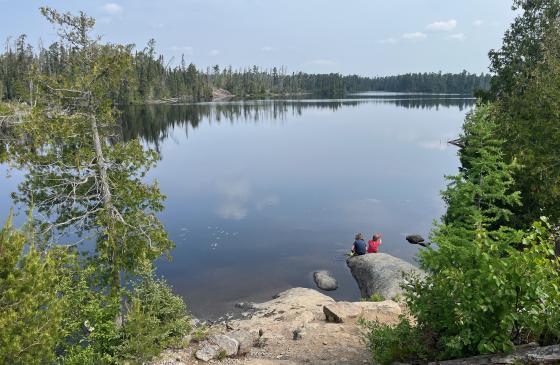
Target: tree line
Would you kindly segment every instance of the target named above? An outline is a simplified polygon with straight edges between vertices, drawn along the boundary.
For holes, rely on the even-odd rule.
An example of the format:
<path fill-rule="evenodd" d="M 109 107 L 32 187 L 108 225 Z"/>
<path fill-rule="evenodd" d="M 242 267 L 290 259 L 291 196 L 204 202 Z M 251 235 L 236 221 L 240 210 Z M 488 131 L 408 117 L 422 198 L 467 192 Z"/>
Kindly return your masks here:
<path fill-rule="evenodd" d="M 171 67 L 162 56 L 156 53 L 156 43 L 152 38 L 142 50 L 135 50 L 132 45 L 123 46 L 121 51 L 131 57 L 130 68 L 115 89 L 110 91 L 110 97 L 116 104 L 131 104 L 166 99 L 182 102 L 212 100 L 214 89 L 223 89 L 240 98 L 255 98 L 307 94 L 323 97 L 340 97 L 346 94 L 365 91 L 416 92 L 433 93 L 453 93 L 471 95 L 478 90 L 487 90 L 489 86 L 490 76 L 486 74 L 475 75 L 464 71 L 458 74 L 446 73 L 410 73 L 402 75 L 381 77 L 369 77 L 354 75 L 342 75 L 337 73 L 321 74 L 312 74 L 300 72 L 288 73 L 284 67 L 274 67 L 270 69 L 264 69 L 257 66 L 234 70 L 231 66 L 220 68 L 219 64 L 202 71 L 192 63 L 188 64 L 183 56 L 179 65 Z M 32 102 L 33 93 L 37 91 L 37 86 L 32 84 L 33 74 L 63 77 L 70 72 L 68 61 L 72 56 L 73 50 L 60 42 L 55 42 L 46 47 L 39 45 L 36 51 L 28 42 L 24 34 L 15 39 L 6 41 L 5 51 L 0 55 L 0 100 L 16 100 Z"/>

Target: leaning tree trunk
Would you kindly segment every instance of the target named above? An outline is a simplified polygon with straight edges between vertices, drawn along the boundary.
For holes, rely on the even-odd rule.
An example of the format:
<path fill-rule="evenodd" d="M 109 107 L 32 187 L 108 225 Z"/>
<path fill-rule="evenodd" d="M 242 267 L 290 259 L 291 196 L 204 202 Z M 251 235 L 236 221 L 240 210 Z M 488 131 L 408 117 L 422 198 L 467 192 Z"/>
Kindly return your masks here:
<path fill-rule="evenodd" d="M 112 194 L 110 189 L 102 146 L 97 124 L 95 117 L 91 117 L 91 126 L 96 157 L 98 172 L 101 186 L 102 198 L 105 208 L 111 211 L 113 210 Z M 120 269 L 116 262 L 116 247 L 114 247 L 111 255 L 113 264 L 112 271 L 112 286 L 115 293 L 120 287 Z"/>

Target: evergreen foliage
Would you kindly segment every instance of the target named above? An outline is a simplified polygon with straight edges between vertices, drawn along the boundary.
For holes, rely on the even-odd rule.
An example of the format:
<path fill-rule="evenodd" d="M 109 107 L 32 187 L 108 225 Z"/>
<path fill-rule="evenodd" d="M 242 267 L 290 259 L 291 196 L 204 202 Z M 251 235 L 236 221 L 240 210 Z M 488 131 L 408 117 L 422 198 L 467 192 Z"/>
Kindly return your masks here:
<path fill-rule="evenodd" d="M 447 205 L 447 213 L 433 231 L 432 240 L 438 247 L 425 249 L 419 253 L 420 266 L 429 274 L 423 279 L 411 277 L 405 287 L 406 301 L 417 327 L 410 327 L 411 335 L 419 331 L 428 356 L 432 359 L 447 359 L 500 351 L 510 351 L 517 345 L 534 341 L 545 343 L 559 341 L 560 327 L 557 322 L 560 312 L 560 260 L 554 256 L 554 238 L 546 217 L 534 223 L 530 231 L 517 230 L 511 226 L 512 208 L 519 204 L 520 194 L 512 190 L 515 164 L 505 162 L 501 148 L 504 142 L 496 137 L 497 122 L 491 106 L 481 104 L 467 119 L 464 125 L 465 148 L 460 151 L 462 168 L 458 175 L 449 178 L 450 183 L 442 195 Z M 391 329 L 372 326 L 370 338 L 394 336 L 408 326 L 402 324 Z M 384 356 L 380 349 L 372 348 L 374 357 Z"/>
<path fill-rule="evenodd" d="M 515 71 L 524 74 L 523 85 L 518 86 L 510 95 L 499 98 L 497 104 L 501 120 L 500 137 L 509 142 L 503 146 L 508 160 L 517 160 L 521 167 L 516 174 L 516 188 L 523 193 L 523 209 L 515 209 L 517 226 L 526 226 L 541 215 L 547 215 L 555 225 L 560 222 L 560 205 L 556 203 L 560 197 L 560 157 L 557 152 L 560 148 L 560 69 L 560 23 L 550 28 L 539 44 L 542 58 L 537 65 L 524 64 Z"/>
<path fill-rule="evenodd" d="M 65 300 L 58 295 L 57 289 L 60 267 L 59 261 L 63 260 L 64 254 L 61 250 L 51 250 L 43 254 L 34 242 L 30 245 L 25 233 L 13 229 L 10 217 L 0 232 L 0 364 L 40 364 L 51 363 L 56 359 L 55 349 L 57 344 L 62 340 L 61 321 L 64 315 Z M 32 232 L 26 232 L 32 237 Z"/>

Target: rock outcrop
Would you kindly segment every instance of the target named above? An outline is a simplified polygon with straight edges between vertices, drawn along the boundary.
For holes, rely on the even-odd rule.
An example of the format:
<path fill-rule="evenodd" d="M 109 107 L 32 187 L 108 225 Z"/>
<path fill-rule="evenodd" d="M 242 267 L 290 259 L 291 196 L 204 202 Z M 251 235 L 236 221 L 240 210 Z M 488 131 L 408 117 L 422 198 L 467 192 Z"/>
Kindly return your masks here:
<path fill-rule="evenodd" d="M 288 365 L 297 364 L 333 365 L 349 365 L 369 363 L 370 355 L 363 342 L 363 329 L 356 321 L 361 317 L 370 320 L 376 319 L 385 323 L 396 323 L 401 312 L 400 305 L 392 301 L 347 303 L 340 306 L 349 308 L 348 313 L 343 313 L 335 300 L 313 289 L 301 288 L 294 288 L 278 294 L 269 301 L 252 305 L 254 312 L 249 318 L 227 320 L 227 323 L 216 322 L 210 325 L 208 338 L 201 342 L 194 342 L 187 348 L 167 351 L 152 365 L 178 365 L 201 364 L 206 361 L 216 364 L 218 359 L 229 365 L 266 364 Z M 328 323 L 325 314 L 328 310 L 339 319 Z M 225 359 L 226 355 L 233 353 L 235 343 L 237 343 L 237 353 Z"/>
<path fill-rule="evenodd" d="M 385 253 L 376 253 L 350 257 L 347 260 L 347 264 L 359 287 L 362 297 L 369 297 L 374 294 L 380 295 L 386 299 L 392 299 L 402 292 L 401 285 L 403 278 L 403 273 L 413 273 L 423 277 L 424 273 L 421 270 L 402 260 Z"/>
<path fill-rule="evenodd" d="M 326 291 L 332 291 L 337 289 L 338 287 L 338 283 L 336 279 L 334 278 L 330 272 L 323 270 L 319 271 L 314 272 L 313 277 L 316 284 L 318 288 L 319 288 Z"/>
<path fill-rule="evenodd" d="M 401 307 L 395 302 L 390 300 L 379 302 L 338 302 L 324 306 L 323 309 L 327 322 L 343 323 L 346 322 L 354 322 L 360 318 L 370 321 L 378 321 L 389 324 L 397 323 L 396 322 L 402 313 Z"/>

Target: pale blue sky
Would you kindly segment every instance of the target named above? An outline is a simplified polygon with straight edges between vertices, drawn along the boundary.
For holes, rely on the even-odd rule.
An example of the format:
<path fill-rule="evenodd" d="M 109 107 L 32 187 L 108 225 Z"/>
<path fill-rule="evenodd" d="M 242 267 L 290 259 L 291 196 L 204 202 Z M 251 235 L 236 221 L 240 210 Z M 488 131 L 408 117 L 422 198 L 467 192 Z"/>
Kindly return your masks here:
<path fill-rule="evenodd" d="M 215 64 L 231 65 L 235 68 L 256 64 L 262 67 L 285 66 L 291 71 L 355 73 L 365 75 L 382 75 L 399 73 L 432 71 L 457 72 L 463 69 L 477 73 L 487 71 L 489 49 L 499 47 L 503 33 L 514 17 L 510 0 L 340 0 L 181 0 L 34 1 L 0 0 L 0 39 L 26 33 L 34 43 L 41 37 L 46 44 L 55 38 L 55 32 L 40 16 L 38 6 L 47 5 L 63 11 L 83 10 L 98 20 L 97 29 L 107 42 L 135 43 L 141 49 L 151 37 L 156 39 L 158 52 L 177 63 L 183 52 L 187 61 L 202 67 Z"/>

